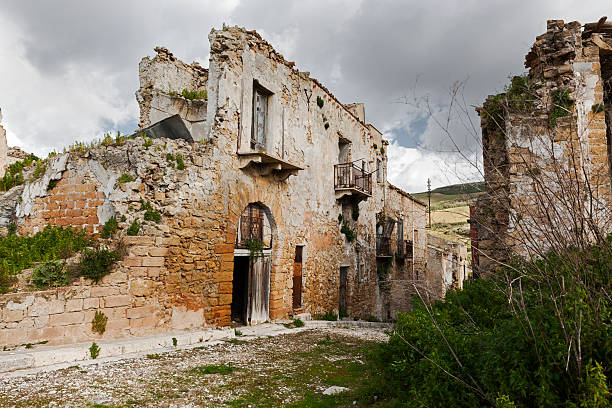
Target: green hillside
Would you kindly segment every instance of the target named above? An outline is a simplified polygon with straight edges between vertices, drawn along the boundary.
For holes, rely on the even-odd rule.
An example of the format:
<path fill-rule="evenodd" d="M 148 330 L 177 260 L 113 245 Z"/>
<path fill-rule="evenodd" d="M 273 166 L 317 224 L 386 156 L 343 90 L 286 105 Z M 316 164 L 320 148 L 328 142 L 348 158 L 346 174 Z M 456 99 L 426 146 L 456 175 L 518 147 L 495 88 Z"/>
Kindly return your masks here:
<path fill-rule="evenodd" d="M 443 209 L 465 206 L 474 203 L 477 197 L 484 192 L 485 186 L 484 182 L 471 182 L 473 183 L 456 184 L 437 188 L 431 191 L 431 203 L 432 211 Z M 428 199 L 427 192 L 414 193 L 413 196 L 427 204 Z"/>

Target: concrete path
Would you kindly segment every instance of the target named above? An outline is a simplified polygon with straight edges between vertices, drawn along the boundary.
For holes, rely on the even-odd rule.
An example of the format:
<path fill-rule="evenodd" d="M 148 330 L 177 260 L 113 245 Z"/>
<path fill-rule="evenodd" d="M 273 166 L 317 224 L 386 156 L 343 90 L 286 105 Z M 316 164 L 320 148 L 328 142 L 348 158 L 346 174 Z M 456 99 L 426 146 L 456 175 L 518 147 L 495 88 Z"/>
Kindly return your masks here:
<path fill-rule="evenodd" d="M 56 346 L 39 345 L 34 348 L 0 352 L 0 373 L 6 377 L 21 376 L 43 371 L 51 371 L 77 365 L 81 366 L 102 363 L 141 356 L 152 353 L 161 353 L 181 349 L 185 349 L 215 344 L 224 341 L 230 341 L 237 337 L 236 333 L 240 334 L 239 339 L 248 341 L 255 338 L 266 336 L 275 336 L 298 331 L 327 327 L 370 328 L 391 327 L 391 324 L 359 321 L 322 321 L 314 320 L 304 322 L 306 326 L 299 328 L 288 328 L 281 324 L 268 323 L 259 325 L 233 328 L 211 329 L 197 331 L 172 333 L 141 337 L 135 337 L 113 340 L 103 340 L 96 342 L 100 349 L 98 359 L 92 359 L 90 352 L 91 343 L 79 343 Z"/>

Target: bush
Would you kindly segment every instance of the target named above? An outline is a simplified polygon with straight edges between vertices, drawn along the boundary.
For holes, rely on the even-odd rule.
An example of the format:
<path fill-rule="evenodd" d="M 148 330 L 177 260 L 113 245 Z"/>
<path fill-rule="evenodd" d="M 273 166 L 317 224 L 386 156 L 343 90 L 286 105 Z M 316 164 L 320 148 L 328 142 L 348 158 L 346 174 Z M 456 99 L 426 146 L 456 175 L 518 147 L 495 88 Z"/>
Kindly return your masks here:
<path fill-rule="evenodd" d="M 206 90 L 196 91 L 192 91 L 187 89 L 183 89 L 181 95 L 185 98 L 189 100 L 200 99 L 206 99 L 207 97 L 207 92 Z"/>
<path fill-rule="evenodd" d="M 122 184 L 127 182 L 131 182 L 135 180 L 131 175 L 127 173 L 123 173 L 118 179 L 117 182 L 118 184 Z"/>
<path fill-rule="evenodd" d="M 67 258 L 78 252 L 92 243 L 85 230 L 73 228 L 47 225 L 44 229 L 32 236 L 21 236 L 14 234 L 10 234 L 4 237 L 0 238 L 0 268 L 8 272 L 8 274 L 16 274 L 25 269 L 32 267 L 35 263 L 63 259 Z"/>
<path fill-rule="evenodd" d="M 99 355 L 100 351 L 100 347 L 94 342 L 93 342 L 89 349 L 91 358 L 94 359 L 96 359 Z"/>
<path fill-rule="evenodd" d="M 417 296 L 413 300 L 414 309 L 405 314 L 398 314 L 397 325 L 388 342 L 377 349 L 370 358 L 372 384 L 367 394 L 385 396 L 394 403 L 405 403 L 409 406 L 433 406 L 472 407 L 476 406 L 521 407 L 559 406 L 568 407 L 610 407 L 608 390 L 612 357 L 612 330 L 609 294 L 612 263 L 612 245 L 608 242 L 582 251 L 567 249 L 567 253 L 579 261 L 571 268 L 563 256 L 550 254 L 543 260 L 518 262 L 488 280 L 478 280 L 465 284 L 464 290 L 448 291 L 443 302 L 425 306 Z M 580 351 L 573 348 L 579 345 L 572 339 L 579 333 Z M 549 281 L 544 273 L 551 273 Z"/>
<path fill-rule="evenodd" d="M 115 217 L 111 217 L 104 225 L 100 234 L 100 237 L 106 239 L 111 237 L 118 229 L 118 223 Z"/>
<path fill-rule="evenodd" d="M 106 327 L 106 326 L 108 319 L 106 315 L 102 312 L 100 311 L 96 311 L 96 312 L 93 319 L 92 320 L 92 331 L 95 332 L 99 333 L 100 335 L 104 334 Z"/>
<path fill-rule="evenodd" d="M 0 294 L 3 294 L 9 292 L 12 286 L 15 282 L 16 278 L 8 273 L 8 271 L 4 269 L 0 269 Z"/>
<path fill-rule="evenodd" d="M 292 324 L 293 322 L 293 326 L 297 328 L 305 326 L 305 324 L 302 320 L 298 318 L 294 318 Z"/>
<path fill-rule="evenodd" d="M 161 214 L 156 210 L 154 210 L 150 202 L 151 201 L 141 201 L 141 211 L 145 210 L 144 219 L 144 220 L 149 221 L 153 221 L 157 223 L 161 222 Z"/>
<path fill-rule="evenodd" d="M 109 273 L 113 264 L 119 259 L 119 254 L 115 251 L 111 251 L 107 249 L 96 248 L 94 249 L 88 249 L 84 251 L 79 265 L 80 275 L 93 280 L 95 282 L 97 282 Z"/>
<path fill-rule="evenodd" d="M 127 235 L 130 236 L 137 236 L 140 229 L 140 223 L 135 219 L 128 228 L 127 231 Z"/>
<path fill-rule="evenodd" d="M 32 283 L 38 288 L 57 287 L 66 286 L 70 284 L 68 276 L 65 270 L 65 264 L 58 261 L 51 261 L 37 266 L 32 273 Z"/>
<path fill-rule="evenodd" d="M 182 154 L 178 153 L 176 157 L 177 167 L 178 170 L 184 170 L 185 168 L 184 160 Z"/>
<path fill-rule="evenodd" d="M 355 235 L 352 229 L 346 224 L 346 223 L 342 225 L 341 230 L 341 234 L 342 232 L 345 236 L 348 242 L 350 242 L 354 241 L 355 237 Z"/>
<path fill-rule="evenodd" d="M 23 169 L 32 165 L 34 161 L 39 161 L 40 159 L 34 155 L 30 154 L 20 161 L 17 161 L 9 165 L 9 166 L 5 171 L 4 176 L 0 180 L 0 191 L 6 191 L 10 189 L 15 186 L 23 184 L 24 180 L 23 175 Z"/>
<path fill-rule="evenodd" d="M 324 314 L 315 315 L 314 318 L 316 320 L 335 321 L 339 320 L 338 319 L 338 317 L 331 309 Z"/>

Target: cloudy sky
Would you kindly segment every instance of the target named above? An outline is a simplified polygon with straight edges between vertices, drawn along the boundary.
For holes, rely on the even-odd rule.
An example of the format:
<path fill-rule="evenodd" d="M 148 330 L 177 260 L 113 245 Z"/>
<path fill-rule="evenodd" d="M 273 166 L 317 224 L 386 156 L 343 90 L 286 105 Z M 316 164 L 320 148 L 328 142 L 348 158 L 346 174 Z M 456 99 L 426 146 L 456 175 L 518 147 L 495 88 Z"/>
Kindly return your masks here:
<path fill-rule="evenodd" d="M 86 141 L 101 137 L 105 131 L 114 130 L 130 133 L 137 127 L 138 108 L 133 94 L 138 88 L 138 62 L 143 56 L 152 55 L 155 45 L 164 45 L 185 62 L 197 61 L 208 67 L 208 34 L 212 26 L 220 28 L 223 23 L 255 29 L 301 70 L 309 71 L 345 103 L 366 102 L 366 119 L 383 132 L 389 141 L 389 180 L 411 192 L 423 191 L 429 177 L 434 187 L 478 178 L 478 172 L 469 164 L 479 153 L 473 106 L 480 105 L 486 96 L 501 91 L 509 75 L 523 73 L 523 59 L 537 35 L 545 32 L 547 19 L 577 20 L 583 23 L 596 21 L 609 11 L 609 1 L 527 0 L 394 1 L 390 0 L 254 0 L 94 1 L 72 0 L 38 1 L 0 0 L 0 102 L 9 143 L 40 155 L 63 148 L 76 140 Z M 447 122 L 451 88 L 460 82 L 459 103 Z"/>

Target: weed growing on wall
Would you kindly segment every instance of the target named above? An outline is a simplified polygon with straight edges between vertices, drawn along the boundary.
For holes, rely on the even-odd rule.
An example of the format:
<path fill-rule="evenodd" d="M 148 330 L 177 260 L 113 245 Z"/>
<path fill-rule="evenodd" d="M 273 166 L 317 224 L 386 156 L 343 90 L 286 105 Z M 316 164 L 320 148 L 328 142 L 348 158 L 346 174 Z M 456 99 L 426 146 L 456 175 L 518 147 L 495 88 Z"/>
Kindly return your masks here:
<path fill-rule="evenodd" d="M 341 228 L 341 234 L 342 232 L 345 236 L 348 242 L 353 242 L 356 237 L 355 233 L 354 232 L 348 225 L 349 224 L 344 223 Z"/>
<path fill-rule="evenodd" d="M 32 273 L 32 282 L 37 288 L 60 287 L 69 285 L 70 281 L 66 272 L 64 262 L 56 261 L 51 261 L 37 266 Z"/>
<path fill-rule="evenodd" d="M 45 262 L 67 258 L 80 251 L 84 248 L 92 244 L 92 240 L 87 236 L 86 230 L 69 227 L 65 227 L 47 225 L 43 230 L 38 232 L 32 236 L 21 236 L 14 234 L 10 234 L 4 237 L 0 238 L 0 268 L 6 271 L 10 274 L 16 274 L 23 270 L 31 267 L 38 262 Z"/>
<path fill-rule="evenodd" d="M 122 184 L 127 182 L 131 182 L 135 180 L 130 174 L 124 173 L 118 178 L 117 182 L 118 184 Z"/>
<path fill-rule="evenodd" d="M 130 236 L 137 236 L 140 229 L 141 224 L 135 219 L 128 228 L 127 231 L 127 235 Z"/>
<path fill-rule="evenodd" d="M 93 319 L 92 320 L 92 331 L 100 334 L 101 336 L 105 332 L 108 319 L 106 315 L 102 312 L 100 311 L 96 311 L 96 312 Z"/>
<path fill-rule="evenodd" d="M 263 257 L 263 243 L 258 239 L 248 239 L 244 241 L 246 245 L 249 250 L 250 256 L 250 260 L 253 261 L 260 257 Z"/>
<path fill-rule="evenodd" d="M 324 104 L 324 100 L 320 97 L 322 96 L 317 96 L 317 105 L 319 108 L 323 108 Z"/>
<path fill-rule="evenodd" d="M 184 98 L 189 100 L 202 99 L 206 99 L 207 97 L 207 92 L 206 90 L 196 91 L 192 91 L 184 88 L 181 94 Z"/>
<path fill-rule="evenodd" d="M 34 162 L 38 162 L 40 159 L 33 154 L 30 154 L 23 159 L 23 160 L 15 162 L 9 165 L 5 172 L 4 176 L 0 180 L 0 191 L 6 191 L 10 189 L 15 186 L 23 184 L 24 180 L 23 173 L 23 169 L 31 166 Z"/>
<path fill-rule="evenodd" d="M 153 209 L 152 205 L 151 205 L 150 201 L 147 201 L 141 200 L 141 211 L 145 211 L 144 216 L 144 220 L 149 221 L 153 221 L 157 223 L 161 222 L 161 215 L 158 210 Z"/>
<path fill-rule="evenodd" d="M 177 167 L 178 170 L 184 170 L 185 168 L 184 160 L 182 154 L 178 153 L 176 157 Z"/>
<path fill-rule="evenodd" d="M 115 217 L 111 217 L 104 225 L 100 234 L 100 237 L 106 239 L 111 237 L 118 229 L 118 223 Z"/>
<path fill-rule="evenodd" d="M 92 249 L 87 249 L 83 252 L 81 260 L 79 264 L 80 275 L 93 280 L 95 282 L 97 282 L 109 273 L 112 266 L 120 257 L 118 252 L 100 248 L 96 248 Z"/>
<path fill-rule="evenodd" d="M 47 191 L 51 191 L 53 189 L 57 186 L 58 180 L 52 179 L 48 182 L 46 189 Z"/>
<path fill-rule="evenodd" d="M 549 113 L 549 122 L 552 127 L 556 126 L 557 120 L 559 118 L 568 116 L 572 112 L 570 110 L 574 103 L 571 99 L 570 93 L 570 89 L 564 88 L 558 88 L 551 93 L 552 107 Z"/>

